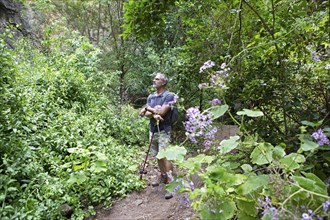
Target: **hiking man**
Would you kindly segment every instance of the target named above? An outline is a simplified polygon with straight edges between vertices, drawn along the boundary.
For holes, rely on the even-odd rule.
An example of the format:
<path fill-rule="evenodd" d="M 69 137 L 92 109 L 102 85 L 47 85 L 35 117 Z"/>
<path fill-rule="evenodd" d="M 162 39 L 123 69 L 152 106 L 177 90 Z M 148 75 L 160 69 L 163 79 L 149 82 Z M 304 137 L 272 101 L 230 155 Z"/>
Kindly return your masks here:
<path fill-rule="evenodd" d="M 170 142 L 170 135 L 171 129 L 170 115 L 171 105 L 174 101 L 174 95 L 165 89 L 168 82 L 168 79 L 165 74 L 157 72 L 153 80 L 153 86 L 157 91 L 149 95 L 147 99 L 147 103 L 146 107 L 142 108 L 139 114 L 141 116 L 145 116 L 150 118 L 149 137 L 150 142 L 151 140 L 151 155 L 156 156 L 160 150 L 164 149 L 169 146 Z M 165 158 L 163 158 L 158 160 L 158 166 L 161 173 L 159 181 L 151 184 L 154 186 L 158 186 L 160 182 L 166 184 L 170 182 L 169 176 L 173 171 L 173 166 L 171 162 Z M 172 194 L 168 192 L 165 196 L 166 200 L 172 198 Z"/>

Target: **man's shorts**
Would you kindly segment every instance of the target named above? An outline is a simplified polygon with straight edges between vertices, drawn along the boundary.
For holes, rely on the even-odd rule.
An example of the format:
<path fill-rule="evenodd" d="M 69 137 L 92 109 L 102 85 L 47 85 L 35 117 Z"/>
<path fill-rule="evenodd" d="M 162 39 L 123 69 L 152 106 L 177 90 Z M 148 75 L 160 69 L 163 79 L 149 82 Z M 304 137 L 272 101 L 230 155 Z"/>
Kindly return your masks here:
<path fill-rule="evenodd" d="M 151 156 L 157 156 L 158 152 L 162 150 L 163 149 L 167 148 L 170 144 L 170 132 L 165 132 L 164 130 L 159 132 L 157 131 L 155 131 L 153 139 L 151 143 L 151 147 L 150 152 Z M 149 132 L 149 142 L 152 136 L 152 132 Z"/>

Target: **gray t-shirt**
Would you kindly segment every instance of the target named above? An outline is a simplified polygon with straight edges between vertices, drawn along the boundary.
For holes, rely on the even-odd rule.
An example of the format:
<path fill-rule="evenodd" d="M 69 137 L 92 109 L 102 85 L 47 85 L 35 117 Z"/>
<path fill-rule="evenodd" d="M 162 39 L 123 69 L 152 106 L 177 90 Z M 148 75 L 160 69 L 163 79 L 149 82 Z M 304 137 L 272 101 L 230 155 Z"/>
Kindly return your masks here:
<path fill-rule="evenodd" d="M 169 103 L 174 101 L 174 95 L 168 91 L 166 89 L 164 92 L 159 95 L 158 96 L 156 92 L 149 95 L 147 99 L 147 105 L 153 108 L 157 106 L 161 107 L 161 106 L 165 105 L 169 105 L 171 104 Z M 160 131 L 164 130 L 167 132 L 171 131 L 170 115 L 170 111 L 168 111 L 163 118 L 165 119 L 159 123 L 159 129 Z M 155 119 L 151 118 L 150 121 L 150 131 L 153 132 L 155 128 L 156 130 L 154 131 L 157 131 L 158 130 Z"/>

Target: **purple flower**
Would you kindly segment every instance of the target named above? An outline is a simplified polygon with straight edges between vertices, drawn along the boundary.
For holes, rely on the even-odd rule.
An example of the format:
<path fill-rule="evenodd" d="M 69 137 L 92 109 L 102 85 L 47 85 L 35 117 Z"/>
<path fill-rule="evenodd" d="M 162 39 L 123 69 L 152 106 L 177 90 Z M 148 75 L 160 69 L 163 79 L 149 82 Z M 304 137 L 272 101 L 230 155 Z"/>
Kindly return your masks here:
<path fill-rule="evenodd" d="M 173 197 L 176 193 L 177 191 L 177 190 L 181 188 L 180 184 L 176 185 L 178 186 L 175 186 L 172 192 Z"/>
<path fill-rule="evenodd" d="M 323 211 L 326 213 L 328 211 L 330 204 L 330 199 L 328 200 L 324 203 L 323 204 Z"/>
<path fill-rule="evenodd" d="M 271 220 L 279 220 L 279 214 L 280 214 L 277 208 L 273 206 L 269 197 L 267 195 L 264 200 L 263 202 L 261 199 L 258 199 L 258 203 L 264 211 L 262 213 L 264 217 L 269 216 L 271 217 Z"/>
<path fill-rule="evenodd" d="M 197 141 L 195 137 L 189 134 L 188 133 L 188 138 L 189 138 L 191 142 L 196 143 L 197 143 Z"/>
<path fill-rule="evenodd" d="M 175 105 L 177 102 L 177 100 L 180 98 L 176 95 L 174 95 L 174 97 L 173 101 L 168 102 L 168 105 L 171 106 Z"/>
<path fill-rule="evenodd" d="M 326 135 L 323 133 L 322 129 L 317 130 L 319 131 L 314 132 L 311 136 L 317 141 L 320 146 L 327 145 L 329 145 L 330 147 L 330 142 Z"/>
<path fill-rule="evenodd" d="M 213 61 L 209 60 L 205 62 L 201 68 L 200 66 L 200 70 L 199 73 L 201 73 L 205 70 L 209 68 L 212 68 L 215 64 Z"/>
<path fill-rule="evenodd" d="M 201 89 L 205 87 L 208 87 L 209 85 L 209 83 L 202 83 L 198 85 L 198 88 Z"/>
<path fill-rule="evenodd" d="M 213 143 L 212 139 L 214 138 L 214 134 L 217 132 L 217 128 L 212 126 L 212 121 L 211 112 L 207 112 L 201 113 L 198 108 L 199 107 L 192 107 L 187 110 L 186 114 L 187 120 L 184 124 L 187 135 L 191 142 L 196 143 L 198 143 L 198 140 L 202 142 L 205 148 L 209 149 Z"/>
<path fill-rule="evenodd" d="M 195 187 L 193 182 L 191 180 L 189 184 L 191 191 L 194 191 Z"/>
<path fill-rule="evenodd" d="M 318 215 L 316 216 L 317 220 L 323 220 L 323 217 L 322 217 Z"/>
<path fill-rule="evenodd" d="M 210 102 L 211 105 L 217 105 L 221 104 L 221 101 L 218 99 L 216 98 L 211 101 Z"/>
<path fill-rule="evenodd" d="M 226 65 L 226 63 L 222 63 L 221 65 L 221 69 L 225 69 Z"/>
<path fill-rule="evenodd" d="M 210 78 L 210 85 L 217 87 L 223 88 L 227 87 L 225 85 L 225 80 L 228 76 L 229 75 L 228 73 L 228 69 L 224 69 L 224 70 L 217 71 L 212 74 Z"/>
<path fill-rule="evenodd" d="M 185 194 L 179 201 L 180 204 L 185 207 L 188 208 L 190 207 L 190 202 L 188 194 Z"/>
<path fill-rule="evenodd" d="M 207 140 L 206 139 L 203 143 L 203 146 L 206 148 L 204 149 L 209 149 L 213 143 L 213 141 Z"/>
<path fill-rule="evenodd" d="M 312 220 L 312 216 L 308 215 L 310 214 L 304 213 L 303 212 L 301 219 L 302 220 Z"/>

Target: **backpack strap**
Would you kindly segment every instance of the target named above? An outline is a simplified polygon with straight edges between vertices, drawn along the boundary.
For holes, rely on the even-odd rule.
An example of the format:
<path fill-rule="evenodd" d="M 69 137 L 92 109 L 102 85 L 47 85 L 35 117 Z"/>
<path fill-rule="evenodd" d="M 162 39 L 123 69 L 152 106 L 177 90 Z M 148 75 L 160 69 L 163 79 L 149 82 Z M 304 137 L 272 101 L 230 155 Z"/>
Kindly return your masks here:
<path fill-rule="evenodd" d="M 167 89 L 162 95 L 162 101 L 164 105 L 165 99 L 170 93 Z M 168 120 L 169 125 L 172 127 L 171 120 L 173 111 L 171 110 L 173 109 L 168 110 L 170 111 L 170 114 Z"/>

